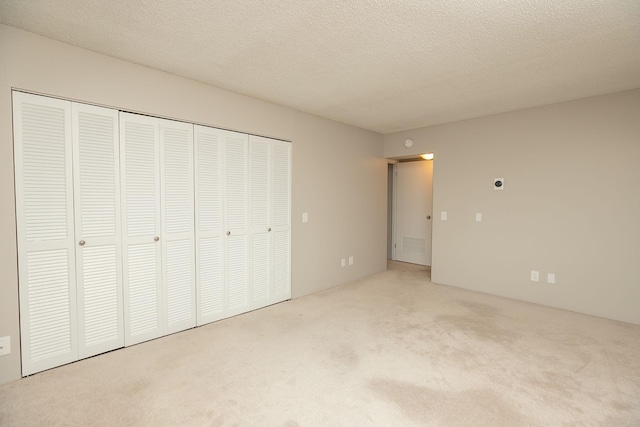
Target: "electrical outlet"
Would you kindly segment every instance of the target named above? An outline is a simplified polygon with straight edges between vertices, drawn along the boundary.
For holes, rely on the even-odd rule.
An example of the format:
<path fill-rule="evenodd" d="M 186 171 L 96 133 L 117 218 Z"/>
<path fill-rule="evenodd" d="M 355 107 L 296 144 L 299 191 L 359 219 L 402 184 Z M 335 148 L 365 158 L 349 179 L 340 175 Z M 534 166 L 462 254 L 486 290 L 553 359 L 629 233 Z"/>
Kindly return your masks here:
<path fill-rule="evenodd" d="M 538 282 L 539 280 L 539 271 L 535 270 L 532 270 L 531 273 L 531 281 Z"/>
<path fill-rule="evenodd" d="M 345 267 L 346 265 L 346 260 L 347 259 L 343 258 L 341 260 L 341 267 Z"/>
<path fill-rule="evenodd" d="M 353 265 L 354 261 L 353 256 L 350 256 L 348 260 L 348 262 L 350 266 Z"/>
<path fill-rule="evenodd" d="M 547 276 L 547 283 L 550 284 L 555 284 L 555 274 L 553 273 L 548 273 Z"/>
<path fill-rule="evenodd" d="M 4 337 L 0 337 L 0 356 L 10 354 L 11 350 L 10 345 L 10 336 L 6 336 Z"/>

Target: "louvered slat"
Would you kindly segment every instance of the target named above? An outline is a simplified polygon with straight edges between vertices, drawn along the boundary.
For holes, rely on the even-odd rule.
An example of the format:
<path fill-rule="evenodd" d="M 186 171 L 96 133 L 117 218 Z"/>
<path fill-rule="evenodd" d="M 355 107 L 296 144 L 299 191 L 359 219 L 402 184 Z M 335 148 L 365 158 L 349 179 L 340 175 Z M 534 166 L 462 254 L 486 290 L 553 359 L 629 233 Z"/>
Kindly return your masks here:
<path fill-rule="evenodd" d="M 129 303 L 128 311 L 129 317 L 129 332 L 132 337 L 151 333 L 155 336 L 160 336 L 161 332 L 155 332 L 160 328 L 159 319 L 159 296 L 157 290 L 158 267 L 155 243 L 129 245 L 128 251 Z"/>
<path fill-rule="evenodd" d="M 274 225 L 278 227 L 288 227 L 290 223 L 290 143 L 278 142 L 274 146 Z"/>
<path fill-rule="evenodd" d="M 221 145 L 220 136 L 212 133 L 218 130 L 208 128 L 196 127 L 197 132 L 195 138 L 197 149 L 197 175 L 196 184 L 197 188 L 196 201 L 198 208 L 198 225 L 197 230 L 204 232 L 208 231 L 217 232 L 221 231 L 222 221 L 222 217 L 221 172 L 220 168 L 221 154 Z"/>
<path fill-rule="evenodd" d="M 156 198 L 158 169 L 156 153 L 157 139 L 155 126 L 151 124 L 134 122 L 131 117 L 124 122 L 126 178 L 126 207 L 127 233 L 129 237 L 148 235 L 154 235 L 156 230 L 157 210 Z"/>
<path fill-rule="evenodd" d="M 290 269 L 290 233 L 288 229 L 283 231 L 278 231 L 274 233 L 274 272 L 275 296 L 278 301 L 282 301 L 291 298 Z"/>
<path fill-rule="evenodd" d="M 20 142 L 23 155 L 21 162 L 23 173 L 23 186 L 19 189 L 23 197 L 23 216 L 26 220 L 25 225 L 26 239 L 31 242 L 64 239 L 69 238 L 69 220 L 68 203 L 71 189 L 67 187 L 68 172 L 71 165 L 68 158 L 71 149 L 66 128 L 69 117 L 65 117 L 65 112 L 63 108 L 39 104 L 36 97 L 33 104 L 25 102 L 21 106 L 22 120 L 20 124 L 22 135 Z"/>
<path fill-rule="evenodd" d="M 269 144 L 252 138 L 250 147 L 251 157 L 250 162 L 251 184 L 251 212 L 252 228 L 254 232 L 259 231 L 265 232 L 270 224 L 270 210 L 269 206 L 270 198 L 270 185 L 269 166 L 270 162 L 269 155 Z"/>
<path fill-rule="evenodd" d="M 244 307 L 248 307 L 248 281 L 247 248 L 247 235 L 235 236 L 231 235 L 227 240 L 227 265 L 228 307 L 230 311 L 237 311 Z"/>
<path fill-rule="evenodd" d="M 247 140 L 239 135 L 237 136 L 229 136 L 226 140 L 226 221 L 228 229 L 245 229 L 247 225 Z"/>
<path fill-rule="evenodd" d="M 193 306 L 193 280 L 191 267 L 193 260 L 192 242 L 188 240 L 182 241 L 174 241 L 167 243 L 167 263 L 166 267 L 167 305 L 167 312 L 169 329 L 176 324 L 194 319 Z"/>
<path fill-rule="evenodd" d="M 209 320 L 215 318 L 223 311 L 223 261 L 222 240 L 218 237 L 212 238 L 201 238 L 199 241 L 199 257 L 198 262 L 199 270 L 199 307 L 201 316 L 203 320 L 197 323 L 202 324 Z"/>
<path fill-rule="evenodd" d="M 254 233 L 252 236 L 252 279 L 251 283 L 252 289 L 252 303 L 260 304 L 260 302 L 268 300 L 270 296 L 270 267 L 269 233 Z"/>
<path fill-rule="evenodd" d="M 27 344 L 30 350 L 31 358 L 30 362 L 37 362 L 73 352 L 71 317 L 73 308 L 69 297 L 71 281 L 69 275 L 69 255 L 66 248 L 39 252 L 30 252 L 27 256 L 27 269 L 28 273 L 26 277 L 28 285 L 29 308 L 28 312 L 30 328 L 29 333 L 30 338 Z"/>
<path fill-rule="evenodd" d="M 115 245 L 108 246 L 90 247 L 83 249 L 83 285 L 84 325 L 83 329 L 84 337 L 84 346 L 89 347 L 111 341 L 117 341 L 112 348 L 116 348 L 124 344 L 119 339 L 121 335 L 120 284 L 118 277 L 118 263 L 120 262 Z M 107 351 L 105 348 L 99 351 Z"/>
<path fill-rule="evenodd" d="M 163 128 L 162 143 L 164 159 L 164 184 L 163 188 L 164 196 L 163 205 L 165 220 L 163 231 L 167 233 L 191 233 L 193 229 L 193 215 L 192 211 L 193 197 L 193 180 L 192 173 L 193 169 L 192 136 L 192 125 L 186 125 L 187 128 L 177 128 L 166 125 Z"/>

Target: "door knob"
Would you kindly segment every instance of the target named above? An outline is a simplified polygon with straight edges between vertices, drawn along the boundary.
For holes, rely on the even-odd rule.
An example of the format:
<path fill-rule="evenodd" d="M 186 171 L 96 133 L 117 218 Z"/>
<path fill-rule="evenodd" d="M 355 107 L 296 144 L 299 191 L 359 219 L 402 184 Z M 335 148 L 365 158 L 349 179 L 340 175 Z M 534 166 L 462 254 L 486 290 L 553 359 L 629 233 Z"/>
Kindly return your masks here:
<path fill-rule="evenodd" d="M 269 227 L 268 230 L 269 233 L 271 231 L 271 227 Z"/>
<path fill-rule="evenodd" d="M 160 237 L 159 239 L 159 236 L 155 236 L 157 237 L 154 237 L 154 241 L 157 241 L 155 242 L 159 241 Z"/>
<path fill-rule="evenodd" d="M 427 219 L 430 220 L 431 218 L 430 214 L 429 216 L 428 214 Z"/>
<path fill-rule="evenodd" d="M 80 240 L 79 243 L 80 246 L 84 246 L 86 242 L 84 241 L 86 240 Z"/>
<path fill-rule="evenodd" d="M 232 234 L 231 233 L 230 231 L 226 231 L 228 232 L 226 233 L 228 236 Z"/>

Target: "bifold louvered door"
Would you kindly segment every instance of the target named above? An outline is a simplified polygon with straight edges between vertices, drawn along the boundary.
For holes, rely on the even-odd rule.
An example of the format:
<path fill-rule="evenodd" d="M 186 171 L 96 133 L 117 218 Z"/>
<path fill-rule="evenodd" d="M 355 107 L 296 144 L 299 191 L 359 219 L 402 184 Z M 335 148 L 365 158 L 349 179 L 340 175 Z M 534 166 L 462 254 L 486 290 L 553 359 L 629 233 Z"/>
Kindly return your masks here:
<path fill-rule="evenodd" d="M 76 260 L 79 341 L 79 358 L 88 357 L 124 346 L 120 204 L 118 111 L 76 103 L 72 103 L 73 138 Z"/>
<path fill-rule="evenodd" d="M 118 120 L 113 111 L 44 97 L 14 92 L 14 138 L 17 229 L 20 290 L 22 372 L 26 375 L 123 346 L 121 274 L 118 210 Z"/>
<path fill-rule="evenodd" d="M 195 175 L 196 264 L 197 296 L 198 305 L 197 312 L 197 324 L 202 325 L 227 317 L 228 308 L 225 275 L 225 235 L 223 218 L 224 178 L 222 169 L 224 154 L 223 150 L 227 136 L 234 133 L 218 129 L 196 125 L 194 129 Z"/>
<path fill-rule="evenodd" d="M 161 312 L 163 304 L 162 297 L 162 283 L 160 231 L 161 226 L 160 207 L 161 198 L 160 189 L 160 152 L 158 120 L 155 118 L 120 112 L 120 139 L 122 190 L 123 254 L 124 264 L 125 340 L 126 346 L 162 336 L 164 329 Z"/>
<path fill-rule="evenodd" d="M 120 112 L 121 139 L 121 159 L 123 200 L 124 256 L 125 335 L 126 345 L 130 345 L 196 326 L 193 197 L 193 125 L 145 116 Z"/>
<path fill-rule="evenodd" d="M 253 309 L 289 299 L 291 295 L 289 266 L 290 256 L 290 143 L 256 136 L 250 136 L 250 202 L 251 224 L 251 304 Z"/>
<path fill-rule="evenodd" d="M 162 257 L 162 287 L 164 304 L 163 313 L 166 325 L 165 334 L 173 333 L 196 326 L 195 252 L 194 223 L 194 177 L 193 124 L 159 119 L 160 133 L 161 195 L 161 214 L 162 222 L 161 235 Z"/>
<path fill-rule="evenodd" d="M 249 256 L 248 252 L 249 238 L 248 185 L 248 135 L 234 132 L 226 134 L 224 152 L 225 196 L 224 200 L 225 214 L 226 283 L 228 316 L 248 311 L 250 307 Z"/>
<path fill-rule="evenodd" d="M 204 324 L 291 298 L 289 265 L 290 249 L 290 143 L 228 131 L 200 126 L 195 126 L 196 175 L 196 266 L 198 297 L 198 325 Z"/>
<path fill-rule="evenodd" d="M 290 263 L 291 255 L 290 250 L 291 242 L 291 144 L 284 141 L 272 141 L 272 145 L 273 191 L 272 207 L 273 211 L 272 222 L 273 274 L 274 303 L 291 299 L 291 270 Z"/>

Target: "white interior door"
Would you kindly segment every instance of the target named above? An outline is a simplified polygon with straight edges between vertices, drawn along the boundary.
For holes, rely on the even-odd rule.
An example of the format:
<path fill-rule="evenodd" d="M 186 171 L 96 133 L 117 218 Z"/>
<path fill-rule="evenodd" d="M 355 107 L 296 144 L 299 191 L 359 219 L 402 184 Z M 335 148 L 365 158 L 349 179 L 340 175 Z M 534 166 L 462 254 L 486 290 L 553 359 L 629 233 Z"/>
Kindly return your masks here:
<path fill-rule="evenodd" d="M 251 176 L 250 193 L 251 229 L 250 237 L 251 243 L 251 290 L 252 306 L 266 305 L 273 296 L 272 282 L 272 249 L 271 245 L 272 217 L 272 174 L 271 161 L 272 153 L 270 141 L 265 138 L 251 135 L 249 140 L 250 162 L 249 172 Z"/>
<path fill-rule="evenodd" d="M 249 307 L 250 300 L 249 289 L 249 251 L 248 171 L 248 134 L 231 133 L 225 137 L 225 197 L 226 249 L 226 269 L 228 314 L 236 314 L 246 311 Z"/>
<path fill-rule="evenodd" d="M 290 178 L 291 143 L 258 136 L 250 136 L 250 165 L 251 197 L 250 201 L 251 219 L 251 286 L 252 308 L 258 308 L 291 298 L 290 279 Z"/>
<path fill-rule="evenodd" d="M 290 248 L 291 224 L 291 143 L 283 141 L 273 141 L 273 218 L 272 222 L 273 246 L 273 274 L 275 302 L 283 301 L 291 298 Z"/>
<path fill-rule="evenodd" d="M 193 133 L 193 124 L 159 119 L 160 131 L 160 156 L 162 176 L 161 183 L 162 195 L 161 199 L 162 231 L 161 241 L 162 251 L 163 288 L 165 307 L 162 312 L 166 318 L 167 334 L 196 326 L 195 267 L 194 240 L 194 200 Z"/>
<path fill-rule="evenodd" d="M 71 102 L 14 92 L 14 141 L 17 233 L 20 309 L 22 372 L 24 376 L 73 361 L 78 359 L 75 250 L 74 227 L 71 106 Z"/>
<path fill-rule="evenodd" d="M 88 357 L 124 346 L 121 237 L 118 111 L 73 102 L 72 109 L 74 168 L 74 187 L 78 320 L 79 352 L 80 358 Z"/>
<path fill-rule="evenodd" d="M 395 210 L 394 221 L 395 227 L 394 260 L 429 266 L 431 265 L 432 194 L 433 161 L 415 161 L 395 164 Z"/>
<path fill-rule="evenodd" d="M 224 250 L 223 193 L 223 183 L 222 166 L 224 141 L 230 132 L 218 129 L 196 125 L 194 129 L 195 171 L 195 212 L 196 256 L 197 310 L 197 324 L 201 325 L 215 321 L 224 317 L 226 307 L 225 266 Z"/>
<path fill-rule="evenodd" d="M 165 329 L 163 322 L 162 309 L 164 305 L 161 278 L 161 255 L 160 232 L 161 226 L 160 205 L 161 201 L 160 184 L 159 140 L 158 119 L 149 117 L 120 112 L 121 172 L 123 211 L 122 219 L 123 231 L 123 266 L 125 329 L 125 345 L 131 345 L 162 336 Z"/>

